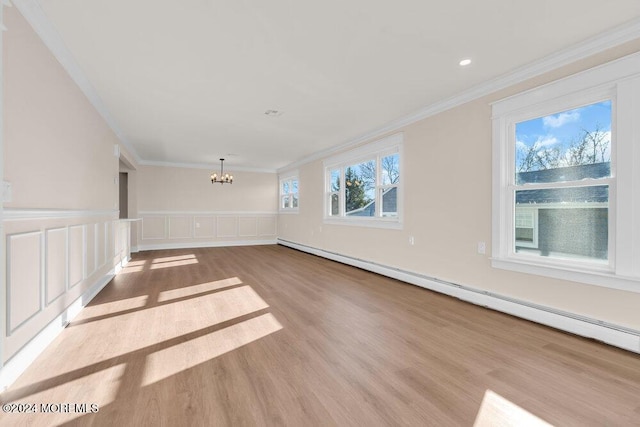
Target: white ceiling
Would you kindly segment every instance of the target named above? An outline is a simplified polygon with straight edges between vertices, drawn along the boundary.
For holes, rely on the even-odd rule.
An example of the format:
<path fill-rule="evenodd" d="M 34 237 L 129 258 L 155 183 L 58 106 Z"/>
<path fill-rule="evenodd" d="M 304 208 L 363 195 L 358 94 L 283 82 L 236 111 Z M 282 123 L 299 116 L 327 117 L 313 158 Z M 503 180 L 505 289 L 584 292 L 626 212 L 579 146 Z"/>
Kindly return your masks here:
<path fill-rule="evenodd" d="M 640 0 L 547 0 L 525 1 L 503 0 L 457 0 L 437 1 L 415 0 L 269 0 L 37 0 L 47 19 L 53 26 L 108 111 L 114 125 L 142 161 L 215 165 L 220 157 L 227 157 L 227 166 L 275 170 L 317 152 L 350 141 L 420 109 L 442 101 L 606 31 L 640 22 Z M 283 111 L 280 117 L 267 117 L 264 112 L 270 109 Z M 469 56 L 474 62 L 462 69 L 457 62 Z"/>

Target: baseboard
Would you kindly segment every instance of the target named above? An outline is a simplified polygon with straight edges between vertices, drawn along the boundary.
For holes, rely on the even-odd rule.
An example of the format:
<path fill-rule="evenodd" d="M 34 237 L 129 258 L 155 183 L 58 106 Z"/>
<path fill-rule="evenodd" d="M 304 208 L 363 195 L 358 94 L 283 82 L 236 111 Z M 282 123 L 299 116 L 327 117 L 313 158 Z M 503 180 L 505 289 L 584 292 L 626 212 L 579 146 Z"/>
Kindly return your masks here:
<path fill-rule="evenodd" d="M 243 240 L 225 241 L 203 242 L 175 243 L 144 244 L 141 244 L 136 247 L 136 251 L 154 250 L 177 249 L 205 248 L 210 247 L 246 246 L 261 245 L 274 245 L 278 243 L 276 239 L 269 239 L 265 240 Z"/>
<path fill-rule="evenodd" d="M 113 278 L 117 272 L 121 270 L 129 260 L 128 258 L 118 263 L 115 267 L 88 289 L 58 316 L 46 326 L 31 340 L 14 355 L 7 362 L 0 370 L 0 392 L 6 390 L 28 367 L 77 315 Z"/>
<path fill-rule="evenodd" d="M 420 274 L 360 259 L 281 239 L 277 239 L 278 244 L 386 276 L 460 299 L 478 305 L 588 338 L 594 339 L 636 353 L 640 353 L 640 331 L 540 305 L 530 303 L 483 290 L 449 282 Z"/>

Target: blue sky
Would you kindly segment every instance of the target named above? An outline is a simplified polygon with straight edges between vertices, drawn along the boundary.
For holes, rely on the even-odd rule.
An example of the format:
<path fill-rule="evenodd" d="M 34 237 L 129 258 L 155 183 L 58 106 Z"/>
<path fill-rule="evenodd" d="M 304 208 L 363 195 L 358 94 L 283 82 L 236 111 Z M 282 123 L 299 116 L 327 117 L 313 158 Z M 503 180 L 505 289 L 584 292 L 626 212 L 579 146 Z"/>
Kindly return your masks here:
<path fill-rule="evenodd" d="M 540 149 L 557 148 L 563 151 L 576 139 L 580 136 L 583 130 L 593 131 L 597 128 L 606 133 L 609 140 L 611 136 L 611 100 L 594 104 L 523 122 L 516 124 L 516 141 L 518 154 L 516 158 L 516 166 L 520 164 L 521 149 L 533 146 L 537 142 Z"/>

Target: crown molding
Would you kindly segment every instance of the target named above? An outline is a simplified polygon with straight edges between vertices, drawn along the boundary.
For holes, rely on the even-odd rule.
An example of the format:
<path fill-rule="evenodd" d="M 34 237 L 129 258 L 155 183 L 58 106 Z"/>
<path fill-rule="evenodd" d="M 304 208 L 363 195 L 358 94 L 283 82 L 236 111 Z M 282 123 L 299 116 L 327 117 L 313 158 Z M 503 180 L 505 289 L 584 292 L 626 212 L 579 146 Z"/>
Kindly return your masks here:
<path fill-rule="evenodd" d="M 192 163 L 174 162 L 141 160 L 137 164 L 144 166 L 172 167 L 181 168 L 200 169 L 215 170 L 221 166 L 218 164 Z M 236 171 L 243 172 L 270 173 L 276 173 L 276 169 L 243 167 L 239 166 L 230 165 L 228 161 L 225 164 L 225 170 L 236 172 Z"/>
<path fill-rule="evenodd" d="M 404 116 L 346 142 L 317 152 L 277 169 L 242 168 L 238 167 L 233 169 L 240 171 L 275 173 L 289 170 L 395 131 L 416 122 L 537 76 L 640 37 L 640 19 L 635 19 L 625 24 L 552 54 L 476 86 L 460 94 L 427 106 L 411 114 Z M 49 20 L 37 0 L 12 0 L 15 6 L 34 29 L 39 36 L 123 144 L 139 164 L 143 165 L 209 169 L 211 165 L 188 163 L 163 162 L 142 160 L 133 146 L 126 138 L 69 50 L 53 25 Z"/>
<path fill-rule="evenodd" d="M 127 139 L 109 112 L 106 106 L 101 99 L 95 89 L 78 64 L 53 25 L 48 18 L 37 0 L 12 0 L 15 6 L 58 61 L 97 111 L 102 117 L 119 140 L 133 156 L 138 163 L 140 158 L 132 144 Z"/>
<path fill-rule="evenodd" d="M 346 142 L 312 154 L 278 169 L 279 173 L 326 157 L 335 153 L 399 130 L 411 124 L 517 84 L 585 58 L 630 41 L 640 38 L 640 19 L 635 19 L 614 29 L 602 33 L 518 68 L 513 71 L 487 81 L 457 95 L 427 106 L 411 114 L 401 117 L 382 126 Z"/>

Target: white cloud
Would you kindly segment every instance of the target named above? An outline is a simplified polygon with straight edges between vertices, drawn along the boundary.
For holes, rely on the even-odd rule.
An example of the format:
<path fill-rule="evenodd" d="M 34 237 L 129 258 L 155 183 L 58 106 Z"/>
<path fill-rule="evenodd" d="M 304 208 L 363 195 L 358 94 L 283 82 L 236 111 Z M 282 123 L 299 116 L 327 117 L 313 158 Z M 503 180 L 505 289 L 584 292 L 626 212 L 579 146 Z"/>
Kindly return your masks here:
<path fill-rule="evenodd" d="M 516 149 L 520 151 L 528 151 L 530 147 L 536 146 L 541 151 L 546 148 L 557 144 L 560 142 L 556 137 L 549 135 L 544 137 L 540 136 L 534 143 L 527 143 L 521 140 L 516 140 Z"/>
<path fill-rule="evenodd" d="M 564 125 L 564 124 L 578 121 L 580 118 L 580 113 L 575 110 L 573 111 L 563 112 L 556 115 L 551 115 L 542 118 L 544 127 L 551 128 L 558 128 Z"/>
<path fill-rule="evenodd" d="M 550 136 L 541 137 L 540 136 L 536 142 L 536 143 L 540 149 L 541 148 L 548 147 L 559 143 L 559 141 L 556 137 L 548 135 Z"/>

